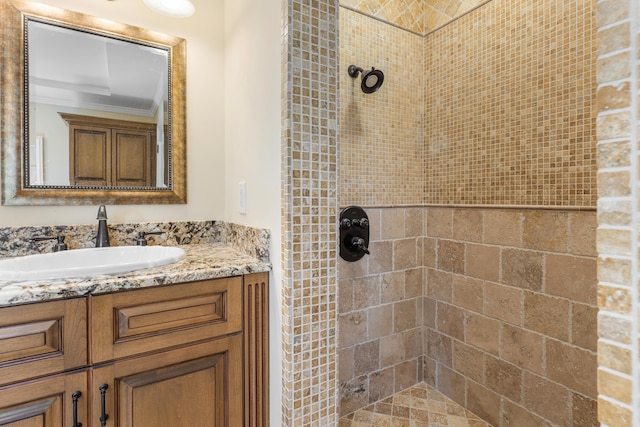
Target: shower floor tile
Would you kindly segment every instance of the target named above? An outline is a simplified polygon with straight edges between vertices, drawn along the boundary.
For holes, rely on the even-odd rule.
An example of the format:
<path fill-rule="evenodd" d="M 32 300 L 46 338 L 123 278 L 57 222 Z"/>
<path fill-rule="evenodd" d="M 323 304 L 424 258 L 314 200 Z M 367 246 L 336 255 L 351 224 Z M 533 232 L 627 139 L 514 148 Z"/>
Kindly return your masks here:
<path fill-rule="evenodd" d="M 419 384 L 360 410 L 340 419 L 339 427 L 485 427 L 492 427 L 490 425 L 442 394 L 425 384 Z"/>

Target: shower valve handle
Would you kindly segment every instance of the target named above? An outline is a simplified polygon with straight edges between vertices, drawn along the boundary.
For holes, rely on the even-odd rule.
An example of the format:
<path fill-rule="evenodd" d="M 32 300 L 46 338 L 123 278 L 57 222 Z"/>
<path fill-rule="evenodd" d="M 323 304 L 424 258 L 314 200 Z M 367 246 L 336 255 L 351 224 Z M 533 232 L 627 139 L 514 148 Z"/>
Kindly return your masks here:
<path fill-rule="evenodd" d="M 370 253 L 368 249 L 365 244 L 365 240 L 363 238 L 359 237 L 353 237 L 351 241 L 351 245 L 354 247 L 358 248 L 364 252 L 365 254 L 369 255 Z"/>

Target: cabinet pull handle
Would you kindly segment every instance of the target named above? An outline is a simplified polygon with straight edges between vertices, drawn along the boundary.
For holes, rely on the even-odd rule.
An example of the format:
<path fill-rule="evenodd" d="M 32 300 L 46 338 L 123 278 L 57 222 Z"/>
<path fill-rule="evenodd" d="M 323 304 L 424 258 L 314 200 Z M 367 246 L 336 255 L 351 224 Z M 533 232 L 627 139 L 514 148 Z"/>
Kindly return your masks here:
<path fill-rule="evenodd" d="M 100 385 L 99 389 L 101 397 L 101 412 L 100 423 L 101 427 L 105 427 L 106 425 L 106 421 L 108 420 L 109 416 L 106 412 L 106 402 L 105 404 L 106 396 L 106 391 L 109 387 L 107 383 Z"/>
<path fill-rule="evenodd" d="M 76 391 L 72 394 L 73 416 L 73 427 L 82 427 L 82 423 L 78 423 L 78 401 L 82 394 L 81 391 Z"/>

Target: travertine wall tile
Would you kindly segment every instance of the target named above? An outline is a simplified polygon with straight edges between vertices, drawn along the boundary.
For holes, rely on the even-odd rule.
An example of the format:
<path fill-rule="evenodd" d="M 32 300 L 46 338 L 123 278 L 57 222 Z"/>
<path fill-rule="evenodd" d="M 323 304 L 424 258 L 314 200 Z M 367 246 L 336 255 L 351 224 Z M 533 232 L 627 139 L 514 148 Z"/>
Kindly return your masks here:
<path fill-rule="evenodd" d="M 489 422 L 493 425 L 497 425 L 499 422 L 500 395 L 479 384 L 472 381 L 467 382 L 466 396 L 467 408 L 471 411 Z"/>
<path fill-rule="evenodd" d="M 423 267 L 425 298 L 421 298 L 423 351 L 421 362 L 411 358 L 416 350 L 392 333 L 383 336 L 381 321 L 377 323 L 371 336 L 371 317 L 377 307 L 368 307 L 369 338 L 385 342 L 380 359 L 394 364 L 352 380 L 341 378 L 342 413 L 356 406 L 354 402 L 373 401 L 416 375 L 495 424 L 522 421 L 523 425 L 595 425 L 595 370 L 585 373 L 584 383 L 560 383 L 547 377 L 549 369 L 545 355 L 549 340 L 558 344 L 558 354 L 589 355 L 582 363 L 593 366 L 595 303 L 594 281 L 585 279 L 594 268 L 596 215 L 592 212 L 537 211 L 493 208 L 461 209 L 460 205 L 518 205 L 591 208 L 596 205 L 595 78 L 597 46 L 594 39 L 594 1 L 576 4 L 550 0 L 535 3 L 495 0 L 424 39 L 426 62 L 423 127 L 417 130 L 416 105 L 397 102 L 394 107 L 407 119 L 395 121 L 395 110 L 385 115 L 393 129 L 400 122 L 405 134 L 374 131 L 381 106 L 396 95 L 413 100 L 402 91 L 384 92 L 388 82 L 377 93 L 356 100 L 351 79 L 341 75 L 342 106 L 351 121 L 345 138 L 341 129 L 340 205 L 357 204 L 376 207 L 431 204 L 455 205 L 459 208 L 380 208 L 379 233 L 372 229 L 372 240 L 393 241 L 391 252 L 405 245 L 400 241 L 416 238 L 415 262 Z M 407 273 L 421 267 L 406 269 L 402 280 L 396 272 L 382 272 L 386 265 L 382 254 L 362 261 L 360 267 L 345 266 L 345 277 L 381 276 L 381 306 L 410 304 Z M 629 88 L 612 85 L 611 91 L 602 90 L 599 102 L 607 107 L 611 116 L 599 126 L 610 135 L 619 135 L 625 126 L 614 110 L 625 104 L 624 93 Z M 379 24 L 362 24 L 363 38 L 348 42 L 361 49 L 368 39 L 367 30 L 388 37 L 387 50 L 399 37 L 407 40 L 410 58 L 418 38 L 404 37 Z M 423 189 L 417 189 L 413 170 L 406 169 L 402 157 L 417 139 L 425 150 L 413 158 L 421 161 Z M 599 155 L 615 169 L 630 163 L 612 146 L 619 141 L 608 140 Z M 624 207 L 604 201 L 601 216 L 627 224 L 631 219 Z M 425 22 L 441 23 L 446 10 L 466 11 L 472 6 L 445 1 L 434 14 L 425 13 Z M 488 357 L 493 374 L 513 370 L 522 381 L 500 385 L 492 374 L 487 377 Z M 373 378 L 382 378 L 395 386 L 372 391 Z M 397 165 L 404 169 L 402 185 L 387 174 Z M 516 27 L 535 18 L 543 33 Z M 549 47 L 547 36 L 558 41 L 552 58 L 543 58 Z M 388 145 L 369 144 L 371 132 L 380 134 Z M 607 51 L 612 53 L 618 33 L 611 31 Z M 575 263 L 570 272 L 559 272 L 562 262 Z M 420 81 L 404 77 L 410 88 L 422 87 Z M 384 52 L 393 64 L 401 51 Z M 399 150 L 399 162 L 384 153 L 393 149 Z M 528 43 L 527 58 L 521 58 L 521 43 Z M 352 60 L 341 55 L 341 72 Z M 421 215 L 424 220 L 421 237 L 416 224 Z M 404 79 L 395 70 L 386 79 Z M 422 372 L 412 370 L 416 362 L 421 363 Z M 570 285 L 566 290 L 559 283 L 566 279 Z M 370 180 L 366 174 L 376 175 L 381 181 Z M 549 67 L 539 71 L 541 60 Z M 402 350 L 386 352 L 393 345 Z M 566 64 L 556 58 L 572 58 Z M 370 53 L 363 59 L 376 61 Z M 619 186 L 619 175 L 611 178 Z M 581 261 L 587 270 L 578 271 Z M 523 393 L 518 400 L 518 386 Z"/>
<path fill-rule="evenodd" d="M 632 418 L 633 414 L 628 408 L 623 407 L 603 398 L 598 398 L 598 417 L 601 422 L 607 425 L 619 427 L 633 427 L 633 422 Z"/>
<path fill-rule="evenodd" d="M 436 328 L 437 306 L 424 296 L 429 294 L 426 290 L 424 260 L 431 256 L 436 264 L 435 245 L 430 249 L 424 238 L 425 209 L 421 208 L 380 208 L 366 210 L 373 226 L 379 231 L 371 230 L 369 247 L 371 254 L 356 262 L 339 262 L 340 294 L 347 301 L 340 305 L 338 350 L 340 365 L 342 356 L 346 358 L 347 368 L 340 371 L 340 414 L 345 415 L 422 381 L 423 377 L 423 357 L 428 352 L 423 342 L 425 325 Z M 439 297 L 452 294 L 451 275 L 442 280 L 442 289 L 437 288 L 438 278 L 434 278 L 431 291 Z"/>
<path fill-rule="evenodd" d="M 529 211 L 524 213 L 523 230 L 523 246 L 528 249 L 535 249 L 556 252 L 566 252 L 568 241 L 567 231 L 568 223 L 568 214 L 565 212 L 543 211 Z"/>
<path fill-rule="evenodd" d="M 496 283 L 486 282 L 484 288 L 484 312 L 491 316 L 514 325 L 520 325 L 523 323 L 524 303 L 524 292 L 520 289 L 502 285 Z"/>
<path fill-rule="evenodd" d="M 630 289 L 622 287 L 611 286 L 601 283 L 599 283 L 597 291 L 597 295 L 598 307 L 603 310 L 621 314 L 629 314 L 633 305 L 630 290 Z"/>
<path fill-rule="evenodd" d="M 630 107 L 631 99 L 630 82 L 623 82 L 601 85 L 597 91 L 597 106 L 599 111 L 605 111 Z M 599 164 L 600 167 L 608 167 L 605 165 Z"/>
<path fill-rule="evenodd" d="M 632 383 L 630 379 L 599 368 L 598 372 L 599 392 L 605 395 L 624 403 L 631 404 L 632 402 Z"/>
<path fill-rule="evenodd" d="M 544 366 L 543 351 L 544 353 L 543 336 L 539 334 L 520 328 L 505 324 L 503 328 L 502 337 L 502 346 L 501 357 L 512 363 L 539 374 L 543 374 Z"/>
<path fill-rule="evenodd" d="M 502 282 L 509 285 L 531 290 L 540 291 L 543 285 L 543 264 L 544 258 L 542 252 L 513 249 L 503 249 L 501 258 L 502 278 Z"/>
<path fill-rule="evenodd" d="M 522 243 L 522 224 L 523 216 L 521 210 L 507 210 L 494 209 L 485 211 L 484 220 L 484 243 L 500 245 L 521 247 Z"/>
<path fill-rule="evenodd" d="M 500 248 L 496 246 L 481 245 L 468 243 L 466 246 L 466 275 L 477 278 L 496 282 L 499 280 L 500 270 Z"/>
<path fill-rule="evenodd" d="M 568 425 L 596 426 L 596 349 L 597 333 L 595 233 L 596 217 L 595 212 L 534 212 L 519 210 L 482 209 L 482 234 L 485 244 L 467 240 L 447 227 L 436 234 L 447 237 L 432 237 L 436 244 L 436 267 L 426 268 L 426 287 L 430 316 L 424 323 L 426 330 L 425 379 L 435 378 L 435 385 L 454 399 L 460 399 L 461 382 L 466 384 L 465 398 L 458 402 L 471 409 L 470 399 L 479 398 L 469 389 L 473 383 L 502 400 L 493 413 L 486 406 L 482 416 L 488 420 L 513 418 L 548 426 L 555 425 L 564 419 Z M 518 394 L 530 385 L 523 377 L 530 374 L 539 379 L 532 383 L 550 387 L 565 399 L 559 408 L 545 409 L 541 399 Z M 459 208 L 428 207 L 426 212 L 428 233 L 429 220 L 437 216 L 448 221 L 453 213 L 453 227 Z M 451 252 L 462 254 L 464 248 L 465 270 L 452 271 Z M 511 230 L 505 244 L 500 244 L 498 229 L 500 219 L 506 219 Z M 528 240 L 524 241 L 525 217 L 529 218 Z M 485 243 L 490 233 L 495 233 L 495 242 Z M 578 374 L 576 366 L 580 367 L 578 380 L 570 377 Z M 464 334 L 459 328 L 464 318 Z M 534 240 L 534 233 L 539 235 L 538 241 Z M 527 247 L 546 248 L 532 250 Z"/>
<path fill-rule="evenodd" d="M 568 341 L 570 327 L 569 320 L 570 308 L 568 300 L 548 296 L 541 294 L 530 292 L 525 292 L 524 309 L 524 326 L 529 329 L 558 339 Z"/>
<path fill-rule="evenodd" d="M 568 405 L 557 403 L 562 402 L 569 402 L 569 394 L 568 390 L 560 385 L 540 376 L 525 371 L 523 383 L 523 402 L 531 411 L 552 422 L 561 425 L 569 425 L 570 413 Z"/>
<path fill-rule="evenodd" d="M 626 167 L 630 166 L 630 154 L 631 146 L 630 141 L 615 141 L 611 142 L 598 143 L 598 161 L 601 168 L 611 168 Z"/>
<path fill-rule="evenodd" d="M 594 258 L 580 257 L 558 254 L 547 254 L 545 257 L 545 292 L 549 294 L 566 298 L 575 301 L 587 303 L 595 305 L 596 301 L 596 289 L 597 285 L 596 266 L 596 261 Z"/>
<path fill-rule="evenodd" d="M 584 395 L 596 399 L 597 393 L 596 375 L 585 375 L 585 373 L 592 373 L 597 371 L 597 361 L 595 353 L 556 340 L 548 339 L 545 346 L 547 369 L 547 374 L 550 379 L 564 385 L 569 389 L 578 391 Z"/>
<path fill-rule="evenodd" d="M 598 329 L 598 309 L 593 305 L 582 304 L 576 303 L 572 303 L 571 308 L 571 343 L 582 348 L 590 350 L 594 352 L 597 351 L 597 337 L 593 332 Z"/>
<path fill-rule="evenodd" d="M 518 403 L 521 399 L 522 385 L 522 377 L 523 373 L 522 369 L 517 366 L 504 361 L 498 358 L 486 355 L 486 384 L 488 388 L 505 397 Z"/>
<path fill-rule="evenodd" d="M 632 371 L 632 354 L 630 349 L 617 346 L 600 340 L 598 343 L 598 363 L 600 367 L 605 367 L 625 374 L 630 375 Z"/>

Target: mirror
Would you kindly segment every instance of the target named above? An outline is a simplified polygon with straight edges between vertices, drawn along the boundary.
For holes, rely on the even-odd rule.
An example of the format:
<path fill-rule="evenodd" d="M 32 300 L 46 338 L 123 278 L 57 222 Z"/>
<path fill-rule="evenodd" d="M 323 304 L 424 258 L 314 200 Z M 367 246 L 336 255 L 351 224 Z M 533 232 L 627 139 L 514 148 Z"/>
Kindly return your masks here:
<path fill-rule="evenodd" d="M 185 122 L 185 40 L 178 38 L 69 11 L 20 0 L 0 0 L 0 10 L 4 25 L 0 32 L 3 51 L 2 90 L 2 200 L 5 205 L 64 205 L 97 204 L 186 203 Z"/>

